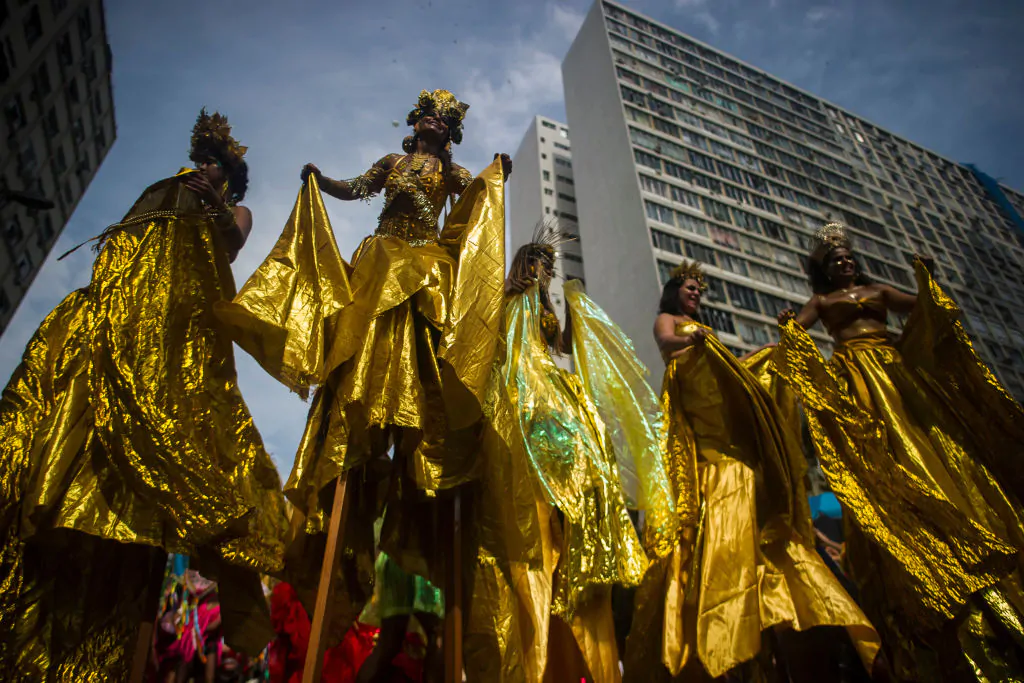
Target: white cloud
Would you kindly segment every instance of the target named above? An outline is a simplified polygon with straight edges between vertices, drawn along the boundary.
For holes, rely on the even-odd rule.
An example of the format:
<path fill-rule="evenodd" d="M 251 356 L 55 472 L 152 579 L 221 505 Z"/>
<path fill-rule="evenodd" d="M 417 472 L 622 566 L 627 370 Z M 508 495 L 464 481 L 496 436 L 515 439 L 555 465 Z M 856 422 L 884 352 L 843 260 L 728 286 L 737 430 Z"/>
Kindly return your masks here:
<path fill-rule="evenodd" d="M 561 30 L 564 38 L 570 42 L 574 39 L 580 28 L 584 19 L 584 15 L 570 8 L 565 7 L 561 5 L 552 5 L 550 12 L 553 24 Z"/>
<path fill-rule="evenodd" d="M 811 7 L 806 13 L 805 16 L 806 21 L 812 25 L 817 25 L 836 16 L 837 13 L 835 9 L 823 6 Z"/>

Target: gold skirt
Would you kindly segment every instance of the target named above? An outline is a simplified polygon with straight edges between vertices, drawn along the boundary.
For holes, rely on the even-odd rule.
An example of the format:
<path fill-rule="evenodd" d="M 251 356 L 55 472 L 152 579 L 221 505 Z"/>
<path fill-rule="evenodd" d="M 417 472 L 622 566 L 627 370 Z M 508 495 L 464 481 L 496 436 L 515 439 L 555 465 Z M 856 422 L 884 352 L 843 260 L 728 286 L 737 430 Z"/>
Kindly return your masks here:
<path fill-rule="evenodd" d="M 869 671 L 880 644 L 874 628 L 815 551 L 796 537 L 763 545 L 759 534 L 754 471 L 734 459 L 722 457 L 713 462 L 700 463 L 699 488 L 704 505 L 698 528 L 686 534 L 671 556 L 653 563 L 636 597 L 637 607 L 627 649 L 625 681 L 698 680 L 718 677 L 756 658 L 762 650 L 762 631 L 780 626 L 798 631 L 824 626 L 845 627 Z M 662 639 L 650 639 L 651 633 L 662 633 Z"/>
<path fill-rule="evenodd" d="M 829 365 L 855 404 L 882 422 L 887 449 L 865 450 L 882 459 L 870 465 L 881 472 L 896 466 L 919 479 L 940 498 L 946 500 L 975 525 L 1008 545 L 1024 550 L 1024 510 L 975 453 L 980 451 L 970 430 L 906 362 L 884 333 L 863 336 L 838 345 Z M 965 577 L 962 582 L 979 588 L 954 614 L 957 618 L 944 626 L 909 622 L 905 616 L 894 614 L 892 596 L 908 592 L 898 575 L 878 570 L 880 552 L 856 525 L 847 523 L 848 562 L 864 606 L 884 632 L 897 674 L 912 680 L 928 680 L 930 670 L 937 677 L 955 667 L 981 671 L 999 681 L 1013 673 L 1024 676 L 1020 658 L 1024 653 L 1024 598 L 1019 579 L 1022 554 L 1018 554 L 1017 571 L 1001 579 Z M 1005 633 L 1017 641 L 1018 653 L 1005 653 Z M 946 538 L 955 542 L 963 530 L 951 527 L 943 530 Z M 958 662 L 946 651 L 950 646 L 970 660 Z M 997 623 L 1004 636 L 998 636 L 990 624 Z M 926 647 L 912 646 L 916 640 L 924 641 Z"/>
<path fill-rule="evenodd" d="M 257 573 L 278 571 L 283 563 L 283 539 L 286 528 L 279 478 L 238 389 L 230 340 L 220 333 L 212 306 L 234 294 L 234 287 L 224 249 L 196 197 L 177 176 L 149 187 L 118 227 L 107 232 L 88 287 L 69 294 L 39 326 L 0 401 L 0 475 L 4 494 L 0 509 L 4 537 L 2 639 L 15 668 L 33 680 L 99 680 L 114 679 L 129 666 L 135 632 L 145 613 L 146 590 L 158 584 L 166 551 L 193 555 L 209 575 L 225 581 L 225 629 L 234 646 L 258 653 L 272 632 Z"/>

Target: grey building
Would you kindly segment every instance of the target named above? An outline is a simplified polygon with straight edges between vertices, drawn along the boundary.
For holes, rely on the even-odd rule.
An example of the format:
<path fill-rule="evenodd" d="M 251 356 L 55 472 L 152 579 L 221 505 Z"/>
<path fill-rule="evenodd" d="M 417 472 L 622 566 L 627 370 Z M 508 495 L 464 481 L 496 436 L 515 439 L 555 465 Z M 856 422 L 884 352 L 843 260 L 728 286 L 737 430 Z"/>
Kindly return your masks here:
<path fill-rule="evenodd" d="M 774 340 L 776 313 L 789 306 L 798 309 L 810 296 L 803 265 L 813 232 L 824 223 L 835 219 L 848 225 L 862 265 L 874 279 L 908 290 L 915 289 L 909 259 L 915 252 L 935 257 L 939 279 L 964 310 L 964 322 L 979 352 L 1013 394 L 1024 398 L 1024 196 L 972 167 L 958 164 L 662 24 L 613 2 L 595 2 L 563 63 L 566 110 L 573 137 L 574 187 L 590 293 L 633 339 L 644 362 L 657 374 L 662 365 L 651 333 L 661 286 L 674 266 L 685 256 L 705 263 L 711 284 L 703 310 L 724 342 L 739 353 Z M 816 329 L 812 334 L 826 353 L 829 349 L 828 337 Z"/>
<path fill-rule="evenodd" d="M 579 233 L 571 151 L 568 127 L 564 124 L 538 115 L 530 125 L 514 156 L 514 172 L 510 178 L 507 193 L 509 236 L 508 258 L 510 262 L 517 249 L 531 240 L 536 226 L 541 221 L 553 222 L 563 231 L 578 237 Z M 559 317 L 563 316 L 564 301 L 562 287 L 566 279 L 585 279 L 579 241 L 561 245 L 555 267 L 556 275 L 550 286 L 551 301 Z M 566 357 L 555 361 L 568 368 L 569 363 Z"/>
<path fill-rule="evenodd" d="M 107 42 L 102 0 L 0 0 L 0 106 L 3 110 L 0 126 L 0 219 L 0 329 L 2 333 L 114 141 L 116 133 L 111 82 L 111 52 Z M 41 198 L 53 203 L 53 209 L 42 209 L 36 200 Z"/>

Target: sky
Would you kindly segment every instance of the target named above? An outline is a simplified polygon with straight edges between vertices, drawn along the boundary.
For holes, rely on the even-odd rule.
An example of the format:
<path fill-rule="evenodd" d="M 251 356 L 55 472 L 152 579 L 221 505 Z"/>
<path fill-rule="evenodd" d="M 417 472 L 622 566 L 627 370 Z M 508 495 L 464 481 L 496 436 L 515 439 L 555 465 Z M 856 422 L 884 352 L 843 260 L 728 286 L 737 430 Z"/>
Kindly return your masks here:
<path fill-rule="evenodd" d="M 147 185 L 188 165 L 189 132 L 202 105 L 227 114 L 241 143 L 249 146 L 250 188 L 245 203 L 254 212 L 254 230 L 233 268 L 239 287 L 269 253 L 297 197 L 301 165 L 313 161 L 331 178 L 356 176 L 382 155 L 400 150 L 405 117 L 422 89 L 446 88 L 471 105 L 455 160 L 476 173 L 498 152 L 514 153 L 534 114 L 565 120 L 560 64 L 591 4 L 589 0 L 493 2 L 474 0 L 375 0 L 371 2 L 295 0 L 285 3 L 250 0 L 106 0 L 106 23 L 114 60 L 113 77 L 117 140 L 0 341 L 0 377 L 8 379 L 39 322 L 70 290 L 88 283 L 93 254 L 86 248 L 58 263 L 55 257 L 119 219 Z M 1019 40 L 1024 4 L 1002 0 L 844 0 L 826 3 L 810 0 L 635 0 L 627 5 L 956 161 L 970 162 L 1013 187 L 1024 190 L 1024 41 Z M 309 407 L 274 381 L 242 351 L 236 350 L 239 384 L 271 455 L 286 478 Z M 348 255 L 375 227 L 380 205 L 326 200 L 342 255 Z"/>

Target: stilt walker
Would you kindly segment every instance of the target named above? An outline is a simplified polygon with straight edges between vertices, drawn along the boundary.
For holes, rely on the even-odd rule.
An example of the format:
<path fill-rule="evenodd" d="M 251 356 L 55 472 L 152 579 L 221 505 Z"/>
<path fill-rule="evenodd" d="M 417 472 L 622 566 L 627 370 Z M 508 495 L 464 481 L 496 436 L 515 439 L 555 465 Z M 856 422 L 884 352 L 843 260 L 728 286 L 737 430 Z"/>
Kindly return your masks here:
<path fill-rule="evenodd" d="M 235 339 L 281 382 L 302 393 L 315 386 L 306 429 L 284 492 L 305 517 L 302 541 L 318 547 L 327 536 L 315 590 L 312 586 L 308 552 L 288 566 L 292 584 L 316 595 L 306 680 L 312 680 L 332 622 L 353 618 L 366 598 L 374 553 L 371 521 L 386 507 L 380 546 L 403 570 L 444 586 L 449 583 L 432 557 L 438 534 L 429 522 L 442 492 L 474 479 L 484 394 L 498 342 L 504 262 L 504 182 L 512 166 L 505 154 L 475 178 L 451 159 L 451 145 L 460 143 L 467 106 L 446 90 L 424 91 L 407 120 L 415 132 L 403 142 L 404 153 L 384 156 L 365 173 L 350 180 L 331 180 L 310 163 L 302 171 L 304 183 L 296 208 L 277 245 L 232 303 L 220 310 Z M 342 200 L 365 200 L 384 192 L 384 205 L 376 230 L 359 245 L 349 265 L 340 259 L 319 191 Z M 441 227 L 437 222 L 449 199 L 459 197 Z"/>
<path fill-rule="evenodd" d="M 193 130 L 191 156 L 197 167 L 149 186 L 121 221 L 101 232 L 89 285 L 68 295 L 39 326 L 0 401 L 0 594 L 0 668 L 29 680 L 129 680 L 135 651 L 141 652 L 133 675 L 141 673 L 148 648 L 137 648 L 140 626 L 156 619 L 160 576 L 168 551 L 190 555 L 204 574 L 216 580 L 230 574 L 221 596 L 227 613 L 247 615 L 244 625 L 225 620 L 225 634 L 235 646 L 256 655 L 273 634 L 258 575 L 282 569 L 286 522 L 279 478 L 238 389 L 231 340 L 222 333 L 212 309 L 235 294 L 230 265 L 253 225 L 251 213 L 239 204 L 247 188 L 246 150 L 231 135 L 227 119 L 202 111 Z"/>

